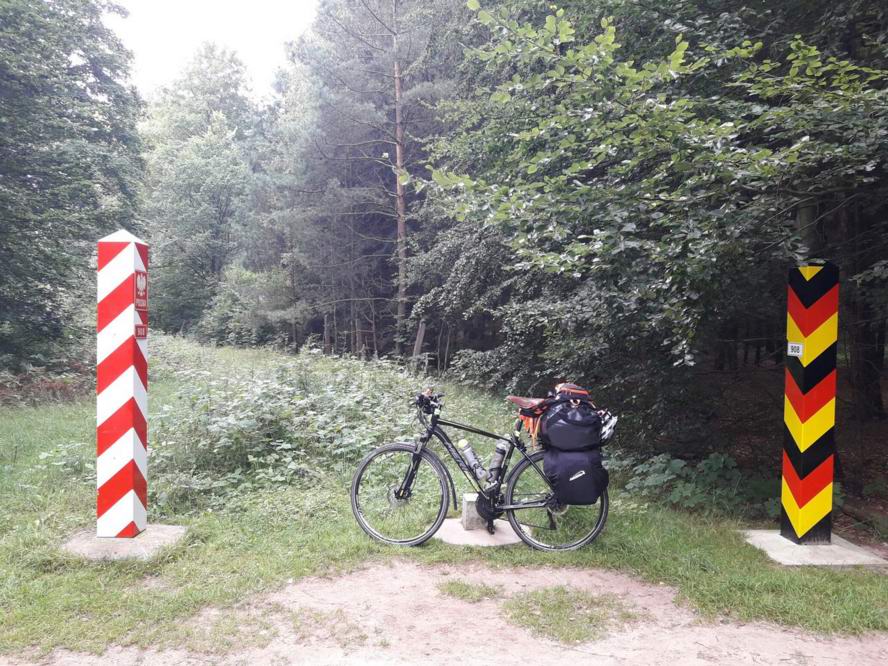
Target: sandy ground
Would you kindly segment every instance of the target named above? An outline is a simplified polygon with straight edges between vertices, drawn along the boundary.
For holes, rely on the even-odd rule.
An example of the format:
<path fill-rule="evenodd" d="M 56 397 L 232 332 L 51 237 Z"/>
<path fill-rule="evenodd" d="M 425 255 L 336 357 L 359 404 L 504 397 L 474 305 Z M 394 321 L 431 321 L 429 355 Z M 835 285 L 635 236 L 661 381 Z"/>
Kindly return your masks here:
<path fill-rule="evenodd" d="M 39 663 L 70 666 L 114 665 L 127 666 L 231 664 L 477 664 L 485 662 L 552 664 L 655 664 L 850 664 L 857 666 L 888 664 L 888 634 L 825 638 L 764 623 L 705 622 L 684 606 L 676 605 L 674 589 L 647 584 L 618 573 L 596 570 L 546 569 L 493 570 L 480 565 L 428 567 L 396 560 L 390 564 L 370 567 L 336 578 L 305 578 L 278 591 L 254 598 L 237 609 L 234 625 L 242 627 L 232 650 L 215 654 L 181 650 L 157 651 L 115 647 L 98 657 L 58 650 Z M 556 585 L 585 589 L 593 594 L 605 592 L 618 595 L 640 618 L 611 627 L 603 638 L 583 644 L 565 645 L 538 638 L 526 630 L 510 624 L 500 611 L 502 598 L 527 590 Z M 502 597 L 471 604 L 439 592 L 439 583 L 456 579 L 502 586 Z M 199 625 L 212 624 L 218 611 L 209 610 L 193 621 Z M 18 666 L 35 662 L 9 661 L 0 663 Z M 269 637 L 263 640 L 254 640 L 257 632 Z"/>

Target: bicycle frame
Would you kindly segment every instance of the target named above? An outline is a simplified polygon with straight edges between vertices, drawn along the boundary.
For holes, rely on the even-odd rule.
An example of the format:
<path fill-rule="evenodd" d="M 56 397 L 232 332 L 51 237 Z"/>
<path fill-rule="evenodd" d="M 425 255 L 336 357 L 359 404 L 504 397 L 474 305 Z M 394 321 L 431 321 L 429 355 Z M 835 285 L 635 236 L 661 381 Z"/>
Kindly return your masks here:
<path fill-rule="evenodd" d="M 498 511 L 529 508 L 546 508 L 547 500 L 533 501 L 509 505 L 499 503 L 500 489 L 509 469 L 512 456 L 516 450 L 533 466 L 551 489 L 551 485 L 543 472 L 527 453 L 527 447 L 518 435 L 521 423 L 516 421 L 516 431 L 509 437 L 499 435 L 465 424 L 440 418 L 440 405 L 433 409 L 430 420 L 426 420 L 424 412 L 419 409 L 419 420 L 426 427 L 426 431 L 417 441 L 412 464 L 395 494 L 398 498 L 409 497 L 410 491 L 420 460 L 421 453 L 433 437 L 437 438 L 473 487 L 482 495 L 491 501 L 491 505 Z M 481 485 L 464 458 L 441 426 L 464 431 L 490 439 L 507 442 L 509 446 L 501 465 L 498 477 L 491 485 L 485 488 Z M 455 488 L 450 478 L 451 489 L 456 503 Z"/>

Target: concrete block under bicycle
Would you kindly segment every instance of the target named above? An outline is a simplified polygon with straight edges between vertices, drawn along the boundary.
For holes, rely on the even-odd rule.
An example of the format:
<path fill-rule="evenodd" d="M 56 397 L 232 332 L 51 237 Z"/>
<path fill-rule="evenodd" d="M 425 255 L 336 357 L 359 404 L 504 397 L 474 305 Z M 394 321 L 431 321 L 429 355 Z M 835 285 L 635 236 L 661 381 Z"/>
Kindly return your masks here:
<path fill-rule="evenodd" d="M 478 515 L 475 504 L 477 493 L 464 493 L 462 507 L 462 515 L 460 519 L 447 519 L 433 537 L 452 545 L 463 545 L 485 547 L 509 545 L 522 542 L 507 520 L 496 520 L 494 524 L 496 529 L 492 536 L 486 529 L 486 521 Z"/>

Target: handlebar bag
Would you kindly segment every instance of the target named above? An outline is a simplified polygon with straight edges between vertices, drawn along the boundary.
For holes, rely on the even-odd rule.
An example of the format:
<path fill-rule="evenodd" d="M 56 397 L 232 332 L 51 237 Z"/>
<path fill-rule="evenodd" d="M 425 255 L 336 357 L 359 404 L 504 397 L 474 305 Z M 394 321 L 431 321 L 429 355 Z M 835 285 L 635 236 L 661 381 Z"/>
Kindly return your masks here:
<path fill-rule="evenodd" d="M 601 446 L 601 436 L 602 420 L 594 405 L 586 399 L 572 399 L 562 398 L 553 402 L 541 417 L 540 430 L 541 440 L 545 446 L 563 451 L 579 451 Z"/>
<path fill-rule="evenodd" d="M 596 503 L 609 482 L 609 475 L 602 463 L 602 457 L 600 449 L 581 451 L 563 451 L 551 448 L 544 451 L 544 471 L 555 492 L 558 503 L 568 505 L 587 505 Z"/>

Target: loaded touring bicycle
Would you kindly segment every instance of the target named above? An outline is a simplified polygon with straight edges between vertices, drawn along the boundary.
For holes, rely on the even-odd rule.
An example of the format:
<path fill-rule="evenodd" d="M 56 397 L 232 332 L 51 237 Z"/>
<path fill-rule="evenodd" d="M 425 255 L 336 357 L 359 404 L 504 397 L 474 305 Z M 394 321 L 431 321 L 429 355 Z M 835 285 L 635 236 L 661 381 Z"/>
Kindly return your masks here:
<path fill-rule="evenodd" d="M 605 410 L 598 410 L 583 389 L 571 384 L 560 384 L 549 398 L 508 397 L 520 409 L 514 432 L 509 438 L 443 418 L 443 395 L 427 391 L 417 396 L 414 404 L 425 431 L 413 442 L 391 443 L 375 449 L 362 460 L 354 474 L 350 491 L 352 510 L 361 528 L 370 536 L 388 544 L 415 546 L 424 543 L 440 528 L 448 512 L 451 498 L 457 506 L 456 488 L 448 468 L 429 445 L 437 439 L 478 494 L 476 507 L 491 533 L 495 530 L 494 520 L 504 515 L 520 539 L 533 548 L 550 551 L 573 550 L 592 542 L 603 530 L 608 512 L 607 471 L 603 468 L 600 447 L 613 436 L 617 418 Z M 496 441 L 496 447 L 487 469 L 483 466 L 467 442 L 454 444 L 447 430 L 459 430 Z M 522 429 L 530 435 L 530 445 L 521 438 Z"/>

